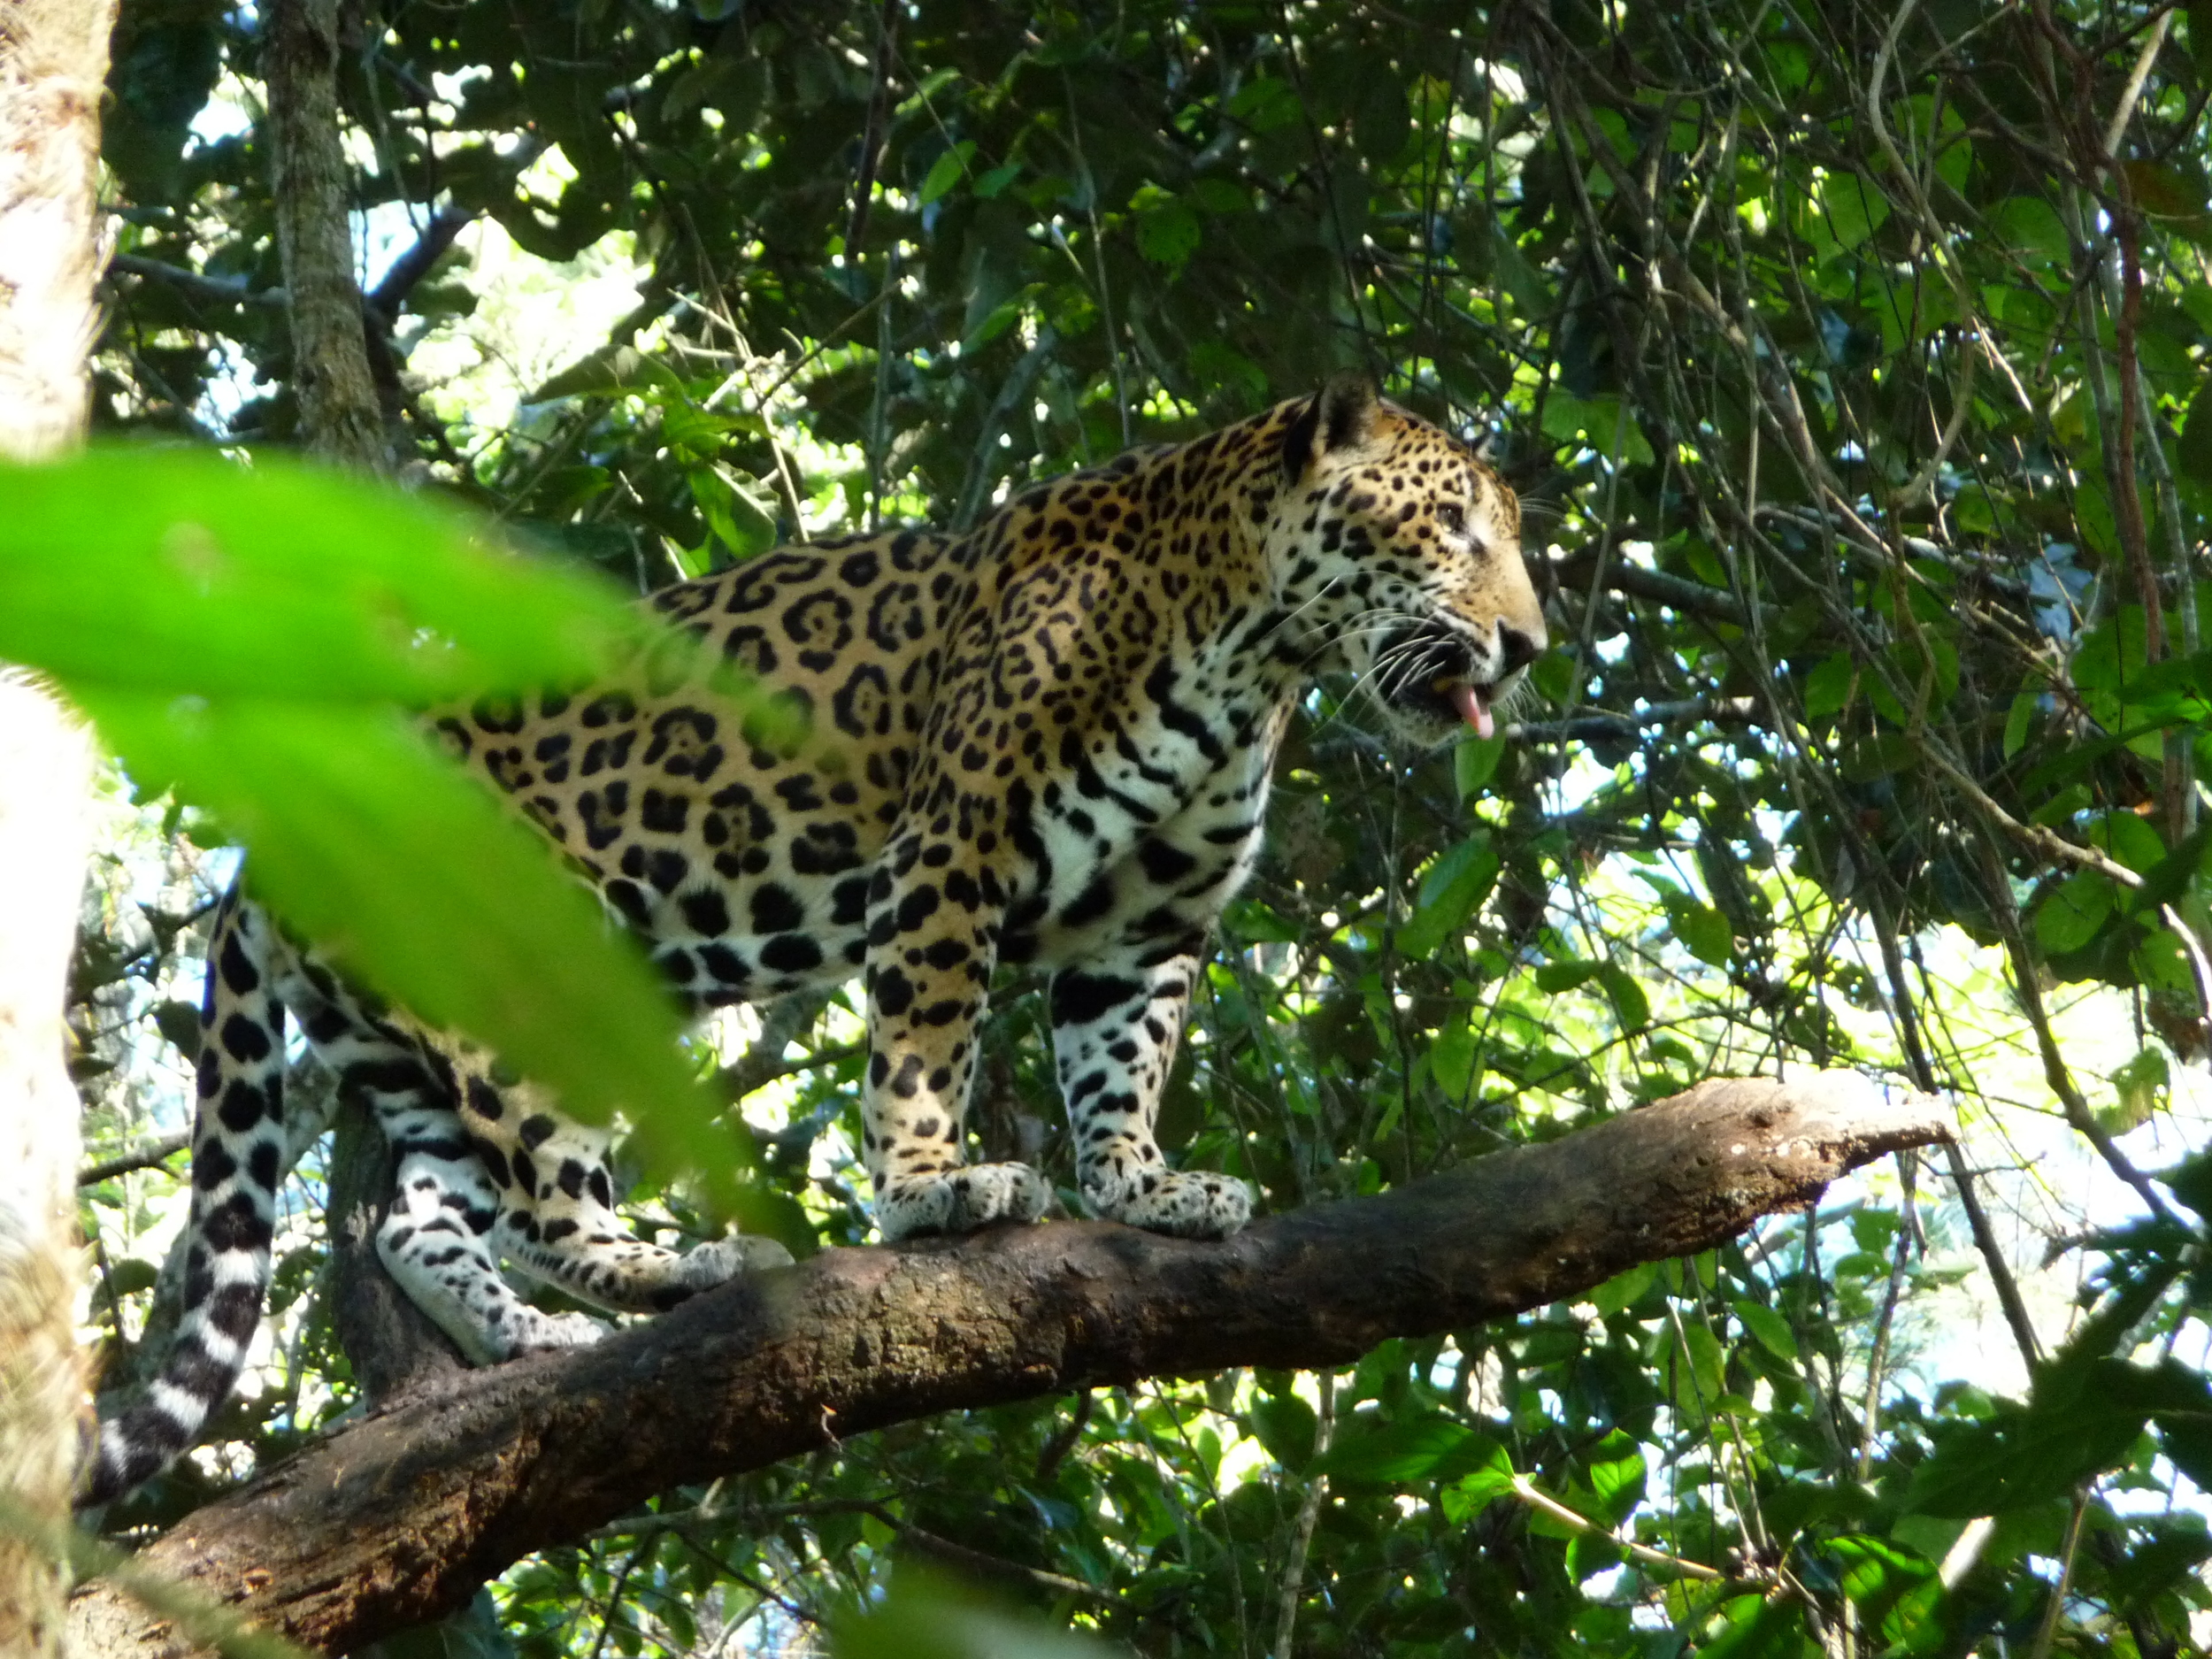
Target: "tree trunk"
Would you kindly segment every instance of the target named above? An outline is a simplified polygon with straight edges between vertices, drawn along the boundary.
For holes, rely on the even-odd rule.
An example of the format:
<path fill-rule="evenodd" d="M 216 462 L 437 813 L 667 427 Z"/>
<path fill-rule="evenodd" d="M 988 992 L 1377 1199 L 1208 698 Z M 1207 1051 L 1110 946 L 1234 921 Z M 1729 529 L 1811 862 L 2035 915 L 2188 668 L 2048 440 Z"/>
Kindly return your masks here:
<path fill-rule="evenodd" d="M 86 1402 L 84 1365 L 74 1340 L 73 1303 L 83 1265 L 76 1240 L 74 1177 L 81 1150 L 79 1100 L 67 1073 L 63 1008 L 88 840 L 89 743 L 81 724 L 42 685 L 0 664 L 0 1654 L 43 1656 L 63 1652 L 67 1568 L 61 1552 Z M 94 232 L 99 106 L 113 20 L 112 0 L 15 0 L 0 12 L 0 458 L 33 461 L 59 453 L 81 439 L 87 404 L 86 358 L 96 326 L 91 295 L 98 261 Z"/>
<path fill-rule="evenodd" d="M 338 1654 L 463 1605 L 479 1584 L 527 1552 L 574 1540 L 668 1487 L 751 1470 L 902 1420 L 1096 1385 L 1250 1365 L 1305 1370 L 1346 1363 L 1388 1337 L 1459 1330 L 1576 1294 L 1639 1263 L 1697 1253 L 1737 1234 L 1762 1215 L 1812 1203 L 1829 1180 L 1884 1153 L 1947 1139 L 1948 1110 L 1927 1096 L 1886 1103 L 1854 1076 L 1818 1073 L 1793 1085 L 1721 1079 L 1556 1142 L 1506 1151 L 1385 1195 L 1274 1216 L 1225 1243 L 1187 1243 L 1096 1222 L 1002 1229 L 961 1240 L 826 1252 L 799 1267 L 719 1289 L 594 1348 L 522 1360 L 420 1390 L 196 1514 L 143 1554 L 139 1563 L 299 1641 Z M 134 1659 L 180 1651 L 168 1627 L 107 1586 L 91 1586 L 72 1609 L 84 1655 Z"/>
<path fill-rule="evenodd" d="M 393 461 L 372 370 L 352 236 L 338 96 L 339 10 L 335 0 L 273 0 L 264 13 L 263 68 L 274 158 L 272 183 L 292 345 L 292 385 L 300 405 L 300 439 L 309 453 L 350 470 L 386 476 Z M 423 1377 L 458 1370 L 461 1361 L 448 1339 L 390 1280 L 373 1243 L 394 1195 L 393 1164 L 380 1130 L 359 1102 L 342 1099 L 329 1179 L 327 1292 L 339 1339 L 372 1402 Z"/>
<path fill-rule="evenodd" d="M 274 163 L 272 188 L 292 339 L 292 386 L 299 403 L 302 436 L 309 451 L 344 466 L 376 474 L 390 472 L 390 457 L 369 363 L 352 237 L 337 93 L 338 0 L 272 0 L 265 10 L 262 63 Z"/>
<path fill-rule="evenodd" d="M 80 1102 L 65 1066 L 65 991 L 88 841 L 89 745 L 81 726 L 39 684 L 0 668 L 0 1655 L 36 1655 L 61 1654 L 67 1569 L 62 1550 L 86 1402 L 84 1361 L 74 1337 L 74 1300 L 84 1266 L 76 1239 L 75 1169 L 80 1153 Z"/>

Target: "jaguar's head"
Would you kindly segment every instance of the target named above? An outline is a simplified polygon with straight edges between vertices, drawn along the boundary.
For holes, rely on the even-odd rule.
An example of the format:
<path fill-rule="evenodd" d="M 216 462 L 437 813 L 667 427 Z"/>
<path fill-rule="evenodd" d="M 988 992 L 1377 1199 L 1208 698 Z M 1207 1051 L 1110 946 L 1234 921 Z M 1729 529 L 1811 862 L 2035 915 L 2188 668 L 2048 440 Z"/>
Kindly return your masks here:
<path fill-rule="evenodd" d="M 1529 664 L 1547 646 L 1546 621 L 1521 554 L 1517 498 L 1467 445 L 1425 420 L 1379 399 L 1364 375 L 1338 375 L 1314 398 L 1286 409 L 1280 454 L 1285 480 L 1267 534 L 1283 642 L 1313 670 L 1348 669 L 1405 738 L 1432 745 L 1465 728 L 1489 737 Z"/>

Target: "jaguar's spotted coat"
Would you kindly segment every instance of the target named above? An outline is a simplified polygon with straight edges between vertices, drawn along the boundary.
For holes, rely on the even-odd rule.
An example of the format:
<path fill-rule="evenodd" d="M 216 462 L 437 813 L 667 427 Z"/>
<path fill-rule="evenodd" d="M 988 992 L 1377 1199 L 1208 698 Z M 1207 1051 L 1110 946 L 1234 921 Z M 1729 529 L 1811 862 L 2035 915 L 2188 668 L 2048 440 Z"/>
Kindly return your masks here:
<path fill-rule="evenodd" d="M 864 974 L 869 995 L 864 1155 L 887 1238 L 1037 1217 L 1048 1189 L 1025 1165 L 963 1164 L 963 1117 L 994 965 L 1033 961 L 1050 969 L 1050 1018 L 1084 1200 L 1094 1214 L 1182 1236 L 1218 1237 L 1244 1225 L 1249 1195 L 1234 1179 L 1167 1169 L 1151 1128 L 1210 928 L 1256 856 L 1271 764 L 1293 703 L 1317 667 L 1351 670 L 1417 739 L 1492 728 L 1492 707 L 1545 642 L 1545 624 L 1521 560 L 1515 497 L 1465 446 L 1350 379 L 1185 445 L 1146 449 L 1017 495 L 964 537 L 920 530 L 783 549 L 655 595 L 652 608 L 773 695 L 740 703 L 722 672 L 661 684 L 650 660 L 583 693 L 486 701 L 435 722 L 461 757 L 506 791 L 580 866 L 698 1006 L 759 999 Z M 652 1310 L 783 1254 L 762 1240 L 725 1240 L 680 1256 L 630 1239 L 614 1212 L 600 1137 L 560 1119 L 526 1085 L 495 1079 L 487 1057 L 365 1005 L 234 894 L 211 941 L 186 1317 L 166 1371 L 142 1406 L 104 1429 L 93 1501 L 127 1489 L 188 1446 L 234 1383 L 260 1314 L 277 1181 L 316 1125 L 287 1122 L 280 1092 L 285 1010 L 378 1112 L 398 1156 L 402 1200 L 378 1241 L 392 1273 L 472 1356 L 486 1360 L 589 1338 L 595 1325 L 532 1310 L 499 1277 L 499 1256 L 611 1310 Z"/>

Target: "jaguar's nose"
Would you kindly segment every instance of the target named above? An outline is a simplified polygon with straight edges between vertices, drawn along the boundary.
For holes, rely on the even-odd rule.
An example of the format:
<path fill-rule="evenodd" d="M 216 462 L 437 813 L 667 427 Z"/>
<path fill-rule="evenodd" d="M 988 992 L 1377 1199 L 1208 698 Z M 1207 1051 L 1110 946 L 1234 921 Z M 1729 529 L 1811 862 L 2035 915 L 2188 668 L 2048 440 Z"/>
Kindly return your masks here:
<path fill-rule="evenodd" d="M 1501 625 L 1499 631 L 1499 641 L 1502 665 L 1501 678 L 1525 667 L 1536 658 L 1542 648 L 1540 643 L 1518 629 Z"/>

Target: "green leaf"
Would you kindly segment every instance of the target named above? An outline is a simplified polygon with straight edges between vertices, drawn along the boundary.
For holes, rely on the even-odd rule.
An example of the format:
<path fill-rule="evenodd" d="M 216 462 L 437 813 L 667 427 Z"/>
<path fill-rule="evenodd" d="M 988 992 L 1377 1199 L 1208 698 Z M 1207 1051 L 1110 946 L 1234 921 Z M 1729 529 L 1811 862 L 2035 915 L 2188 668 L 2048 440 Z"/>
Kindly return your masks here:
<path fill-rule="evenodd" d="M 124 1257 L 111 1263 L 104 1277 L 104 1288 L 118 1297 L 152 1289 L 157 1282 L 158 1271 L 154 1263 L 140 1258 Z"/>
<path fill-rule="evenodd" d="M 1438 1087 L 1450 1100 L 1470 1102 L 1479 1078 L 1479 1046 L 1467 1018 L 1455 1015 L 1439 1031 L 1430 1050 L 1431 1073 Z"/>
<path fill-rule="evenodd" d="M 1311 1466 L 1310 1473 L 1328 1475 L 1334 1483 L 1348 1487 L 1361 1486 L 1394 1486 L 1432 1479 L 1454 1483 L 1468 1474 L 1492 1467 L 1505 1456 L 1502 1448 L 1488 1437 L 1438 1413 L 1371 1428 L 1364 1428 L 1357 1418 L 1340 1422 L 1339 1440 Z"/>
<path fill-rule="evenodd" d="M 1794 1659 L 1815 1651 L 1805 1635 L 1802 1611 L 1794 1601 L 1772 1601 L 1755 1595 L 1735 1598 L 1725 1606 L 1730 1627 L 1697 1649 L 1698 1659 Z"/>
<path fill-rule="evenodd" d="M 2089 825 L 2087 839 L 2128 869 L 2146 874 L 2159 868 L 2169 857 L 2169 849 L 2156 830 L 2135 811 L 2112 810 L 2101 814 Z"/>
<path fill-rule="evenodd" d="M 751 491 L 743 488 L 718 467 L 702 466 L 686 474 L 692 498 L 712 533 L 741 561 L 774 545 L 779 536 L 775 513 Z"/>
<path fill-rule="evenodd" d="M 2022 259 L 2058 270 L 2071 266 L 2070 242 L 2055 209 L 2041 196 L 2014 196 L 2001 203 L 1989 213 L 1989 224 L 1999 238 Z"/>
<path fill-rule="evenodd" d="M 2002 739 L 2002 754 L 2008 761 L 2017 755 L 2025 743 L 2031 724 L 2046 690 L 2039 679 L 2032 679 L 2015 696 L 2008 710 Z"/>
<path fill-rule="evenodd" d="M 2157 1418 L 2162 1448 L 2174 1465 L 2201 1488 L 2212 1486 L 2212 1411 L 2177 1411 L 2161 1414 Z"/>
<path fill-rule="evenodd" d="M 1658 1277 L 1658 1263 L 1646 1263 L 1625 1271 L 1597 1286 L 1588 1294 L 1587 1299 L 1601 1315 L 1609 1316 L 1623 1311 L 1640 1300 Z"/>
<path fill-rule="evenodd" d="M 1197 249 L 1202 234 L 1199 219 L 1190 208 L 1180 201 L 1172 201 L 1141 216 L 1137 226 L 1137 245 L 1141 255 L 1151 263 L 1179 269 Z"/>
<path fill-rule="evenodd" d="M 1599 977 L 1612 1003 L 1624 1033 L 1636 1033 L 1648 1026 L 1650 1018 L 1648 997 L 1634 977 L 1617 964 L 1608 964 L 1601 971 Z"/>
<path fill-rule="evenodd" d="M 1463 801 L 1478 795 L 1494 775 L 1505 749 L 1506 740 L 1502 735 L 1486 740 L 1470 735 L 1463 739 L 1454 749 L 1455 784 L 1460 799 Z"/>
<path fill-rule="evenodd" d="M 1122 1659 L 1122 1649 L 1061 1627 L 1033 1613 L 1001 1608 L 971 1586 L 903 1559 L 898 1562 L 887 1594 L 862 1602 L 864 1612 L 839 1618 L 833 1624 L 829 1650 L 833 1659 Z"/>
<path fill-rule="evenodd" d="M 1440 950 L 1447 939 L 1462 929 L 1470 915 L 1489 893 L 1502 865 L 1486 834 L 1478 832 L 1441 854 L 1423 881 L 1414 914 L 1396 933 L 1396 948 L 1402 956 L 1418 961 Z"/>
<path fill-rule="evenodd" d="M 1834 715 L 1846 708 L 1855 680 L 1855 664 L 1849 652 L 1834 654 L 1823 661 L 1806 678 L 1803 695 L 1805 713 L 1809 718 L 1817 719 Z"/>
<path fill-rule="evenodd" d="M 501 1625 L 496 1608 L 488 1591 L 480 1590 L 469 1607 L 448 1618 L 388 1636 L 379 1644 L 385 1659 L 512 1659 L 518 1650 Z"/>
<path fill-rule="evenodd" d="M 422 498 L 271 458 L 244 468 L 204 453 L 99 449 L 65 463 L 0 470 L 0 657 L 42 666 L 73 685 L 329 702 L 429 702 L 450 695 L 515 689 L 594 672 L 638 625 L 600 589 L 571 574 L 495 555 L 467 520 Z"/>
<path fill-rule="evenodd" d="M 2190 182 L 2176 167 L 2165 164 L 2141 160 L 2128 160 L 2121 164 L 2134 203 L 2147 213 L 2159 218 L 2185 220 L 2200 218 L 2207 208 L 2203 188 Z"/>
<path fill-rule="evenodd" d="M 1528 319 L 1548 317 L 1555 309 L 1554 295 L 1547 280 L 1524 254 L 1517 240 L 1498 219 L 1492 219 L 1492 252 L 1494 270 L 1518 311 Z"/>
<path fill-rule="evenodd" d="M 1733 1310 L 1747 1330 L 1760 1344 L 1778 1359 L 1793 1363 L 1799 1355 L 1794 1335 L 1786 1319 L 1778 1312 L 1763 1304 L 1747 1300 L 1738 1300 L 1732 1304 Z"/>
<path fill-rule="evenodd" d="M 1818 185 L 1816 200 L 1839 251 L 1847 251 L 1859 245 L 1886 221 L 1891 209 L 1886 196 L 1854 172 L 1831 173 Z"/>
<path fill-rule="evenodd" d="M 1536 971 L 1535 979 L 1539 989 L 1548 995 L 1556 995 L 1578 988 L 1600 974 L 1603 964 L 1594 961 L 1572 959 L 1545 964 Z"/>
<path fill-rule="evenodd" d="M 989 170 L 976 180 L 972 187 L 972 193 L 980 199 L 990 199 L 998 196 L 1019 175 L 1023 165 L 1018 161 L 1010 161 Z"/>
<path fill-rule="evenodd" d="M 1554 387 L 1546 400 L 1541 426 L 1548 436 L 1586 445 L 1595 455 L 1610 461 L 1617 452 L 1625 465 L 1651 465 L 1656 457 L 1626 402 L 1617 395 L 1581 399 Z"/>
<path fill-rule="evenodd" d="M 2034 929 L 2039 944 L 2046 952 L 2055 955 L 2070 953 L 2088 944 L 2112 913 L 2116 895 L 2112 879 L 2096 872 L 2078 872 L 2046 896 L 2036 910 Z"/>
<path fill-rule="evenodd" d="M 1574 689 L 1575 666 L 1570 653 L 1550 652 L 1539 657 L 1528 669 L 1525 683 L 1532 687 L 1547 703 L 1556 704 L 1565 702 Z"/>
<path fill-rule="evenodd" d="M 1405 150 L 1412 129 L 1411 113 L 1402 75 L 1393 72 L 1391 65 L 1379 58 L 1359 80 L 1350 113 L 1353 135 L 1360 153 L 1371 166 L 1387 166 Z"/>
<path fill-rule="evenodd" d="M 163 1037 L 189 1060 L 196 1060 L 202 1038 L 199 1010 L 194 1003 L 179 999 L 162 1002 L 155 1010 L 152 1017 Z"/>
<path fill-rule="evenodd" d="M 926 175 L 918 195 L 918 204 L 926 206 L 940 199 L 954 188 L 965 173 L 968 161 L 975 154 L 977 147 L 973 141 L 963 141 L 939 155 Z"/>
<path fill-rule="evenodd" d="M 1312 1458 L 1318 1419 L 1313 1408 L 1287 1386 L 1279 1394 L 1262 1394 L 1254 1402 L 1250 1415 L 1256 1432 L 1271 1456 L 1287 1471 L 1302 1472 Z"/>
<path fill-rule="evenodd" d="M 2169 1187 L 2181 1202 L 2206 1218 L 2212 1219 L 2212 1153 L 2200 1152 L 2170 1169 L 2157 1173 L 2154 1178 Z"/>
<path fill-rule="evenodd" d="M 1496 1499 L 1512 1492 L 1515 1474 L 1504 1448 L 1486 1438 L 1486 1452 L 1479 1466 L 1455 1479 L 1440 1494 L 1440 1503 L 1448 1520 L 1461 1525 Z"/>
<path fill-rule="evenodd" d="M 1935 1577 L 1935 1564 L 1917 1554 L 1878 1538 L 1856 1533 L 1829 1538 L 1818 1548 L 1841 1569 L 1838 1576 L 1845 1596 L 1856 1606 L 1863 1621 L 1878 1624 L 1900 1600 Z"/>
<path fill-rule="evenodd" d="M 1223 107 L 1226 115 L 1249 127 L 1256 134 L 1264 134 L 1298 119 L 1303 106 L 1301 97 L 1287 81 L 1261 73 L 1241 86 Z"/>
<path fill-rule="evenodd" d="M 2175 449 L 2176 468 L 2185 479 L 2204 488 L 2212 489 L 2212 380 L 2206 380 L 2190 399 L 2183 429 Z"/>
<path fill-rule="evenodd" d="M 1911 770 L 1918 762 L 1918 751 L 1912 740 L 1901 732 L 1881 732 L 1851 745 L 1843 754 L 1842 769 L 1846 779 L 1855 783 L 1867 783 L 1896 772 Z"/>
<path fill-rule="evenodd" d="M 2124 1134 L 2147 1122 L 2165 1102 L 2170 1079 L 2168 1059 L 2162 1048 L 2145 1048 L 2110 1075 L 2116 1095 L 2114 1105 L 2096 1114 L 2100 1126 L 2111 1135 Z"/>
<path fill-rule="evenodd" d="M 1671 1347 L 1671 1358 L 1676 1370 L 1675 1395 L 1678 1407 L 1702 1415 L 1724 1392 L 1725 1355 L 1713 1332 L 1701 1322 L 1686 1321 L 1680 1326 L 1680 1340 Z"/>
<path fill-rule="evenodd" d="M 1615 1527 L 1624 1522 L 1644 1498 L 1647 1471 L 1637 1442 L 1624 1432 L 1616 1429 L 1606 1435 L 1589 1453 L 1589 1479 L 1601 1509 Z"/>
<path fill-rule="evenodd" d="M 1727 967 L 1735 956 L 1733 933 L 1725 918 L 1711 906 L 1685 902 L 1670 907 L 1670 918 L 1677 938 L 1695 958 L 1715 967 Z"/>

